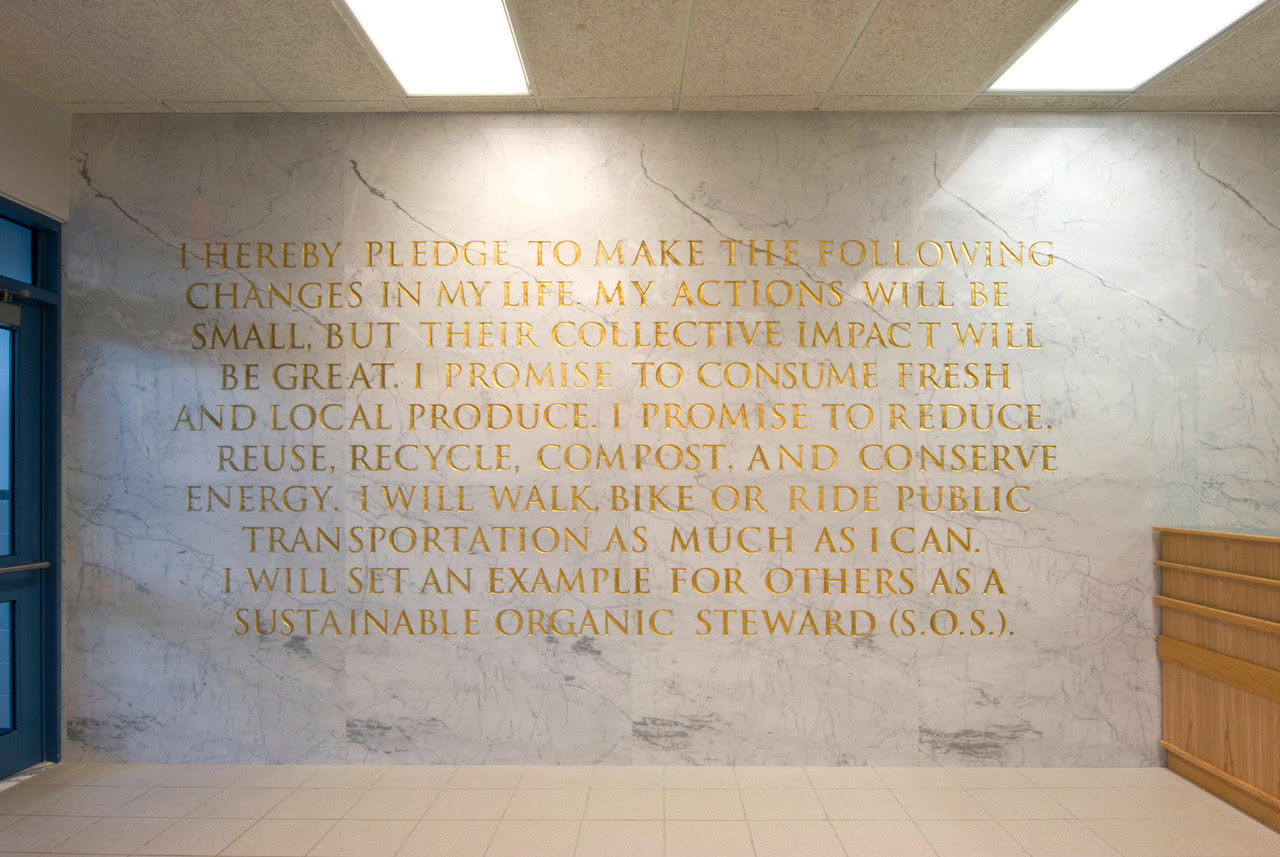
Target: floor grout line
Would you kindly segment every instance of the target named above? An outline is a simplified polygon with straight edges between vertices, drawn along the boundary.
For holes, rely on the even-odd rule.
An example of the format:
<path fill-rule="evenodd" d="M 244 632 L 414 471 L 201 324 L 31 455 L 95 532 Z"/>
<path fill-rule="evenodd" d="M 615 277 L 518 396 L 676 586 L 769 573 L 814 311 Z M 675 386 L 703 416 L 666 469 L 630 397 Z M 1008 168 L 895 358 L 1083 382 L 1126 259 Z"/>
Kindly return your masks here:
<path fill-rule="evenodd" d="M 1271 843 L 1256 823 L 1201 791 L 1157 769 L 1129 769 L 1038 771 L 1019 782 L 1016 777 L 992 775 L 947 778 L 931 772 L 912 778 L 909 772 L 895 772 L 892 786 L 873 768 L 845 780 L 829 775 L 820 788 L 816 771 L 802 770 L 801 778 L 783 769 L 775 775 L 733 769 L 733 785 L 726 789 L 707 788 L 697 775 L 671 786 L 664 768 L 660 785 L 628 781 L 611 771 L 611 782 L 596 782 L 596 774 L 576 774 L 574 779 L 539 784 L 535 773 L 521 773 L 514 785 L 495 788 L 479 774 L 466 788 L 446 788 L 449 781 L 465 782 L 456 767 L 442 785 L 414 785 L 411 772 L 401 775 L 405 781 L 381 790 L 375 786 L 384 778 L 355 773 L 351 785 L 344 785 L 338 771 L 313 772 L 300 778 L 286 769 L 256 780 L 262 769 L 234 771 L 244 781 L 210 785 L 193 784 L 175 772 L 144 772 L 121 768 L 78 771 L 71 765 L 47 773 L 47 785 L 37 776 L 0 790 L 0 811 L 6 818 L 0 832 L 0 848 L 8 845 L 5 831 L 20 823 L 20 835 L 35 837 L 41 824 L 52 830 L 77 829 L 55 843 L 40 842 L 46 852 L 80 836 L 74 844 L 92 846 L 90 830 L 100 824 L 104 831 L 123 830 L 131 822 L 145 823 L 149 835 L 135 850 L 142 851 L 180 825 L 206 823 L 212 830 L 220 823 L 236 822 L 244 829 L 221 850 L 226 851 L 264 823 L 285 822 L 307 828 L 317 837 L 310 850 L 313 854 L 335 830 L 345 837 L 364 824 L 392 838 L 406 830 L 398 848 L 402 848 L 424 823 L 472 821 L 478 830 L 490 831 L 482 844 L 487 851 L 497 845 L 499 833 L 507 822 L 563 824 L 560 835 L 568 843 L 569 824 L 573 824 L 572 850 L 583 846 L 589 820 L 596 836 L 611 823 L 629 826 L 642 822 L 651 836 L 660 833 L 663 851 L 669 847 L 671 822 L 694 822 L 677 826 L 693 837 L 721 822 L 741 831 L 737 819 L 672 818 L 668 812 L 667 798 L 685 791 L 716 793 L 736 792 L 736 799 L 715 798 L 708 806 L 729 808 L 735 804 L 747 833 L 742 852 L 725 852 L 724 857 L 742 857 L 766 847 L 784 824 L 795 823 L 797 832 L 807 828 L 816 836 L 835 837 L 842 852 L 849 853 L 836 825 L 852 832 L 860 824 L 879 825 L 885 836 L 895 829 L 912 832 L 938 853 L 925 831 L 928 827 L 935 837 L 948 830 L 1008 838 L 1022 851 L 1036 856 L 1045 852 L 1015 835 L 1015 831 L 1062 830 L 1062 836 L 1091 837 L 1123 852 L 1125 829 L 1136 826 L 1160 835 L 1161 828 L 1194 830 L 1198 822 L 1214 822 L 1213 836 L 1264 837 L 1262 845 L 1243 845 L 1233 851 L 1225 838 L 1221 846 L 1208 834 L 1191 836 L 1192 842 L 1214 857 L 1265 850 Z M 506 794 L 498 819 L 428 819 L 427 815 L 446 793 L 463 793 L 495 790 Z M 837 819 L 822 798 L 822 791 L 872 791 L 888 793 L 890 800 L 875 819 Z M 593 793 L 608 791 L 617 795 L 622 815 L 641 804 L 626 796 L 626 792 L 656 792 L 660 798 L 658 818 L 587 818 Z M 909 793 L 923 801 L 919 815 L 937 814 L 929 806 L 931 792 L 941 802 L 945 791 L 981 807 L 983 818 L 935 819 L 913 817 L 901 797 Z M 326 791 L 345 792 L 354 799 L 320 819 L 267 817 L 287 799 L 301 804 Z M 391 789 L 432 794 L 409 818 L 378 818 L 377 793 Z M 224 818 L 192 815 L 221 798 L 230 802 L 238 791 L 252 799 L 273 796 L 254 808 L 255 816 Z M 574 802 L 568 818 L 523 819 L 512 816 L 517 799 L 522 793 L 530 796 L 531 813 L 556 814 L 557 794 Z M 371 818 L 354 818 L 349 815 L 373 796 Z M 182 806 L 180 801 L 198 792 L 205 797 L 193 806 Z M 440 784 L 440 773 L 424 769 L 423 778 Z M 46 815 L 48 808 L 67 813 L 95 811 L 100 814 Z M 750 801 L 758 814 L 782 818 L 752 818 L 746 805 Z M 149 809 L 148 797 L 162 815 L 140 815 Z M 775 789 L 781 804 L 761 795 Z M 269 785 L 272 780 L 299 783 L 292 786 Z M 28 789 L 33 796 L 27 804 L 20 796 Z M 724 782 L 722 774 L 713 774 L 710 782 Z M 812 800 L 817 800 L 820 813 L 813 813 Z M 4 804 L 23 810 L 4 812 Z M 512 842 L 504 838 L 503 854 Z M 1061 817 L 1052 807 L 1059 807 L 1066 815 Z M 101 809 L 123 801 L 108 812 Z M 988 795 L 991 808 L 980 799 Z M 122 832 L 126 844 L 135 842 Z M 797 803 L 791 818 L 791 800 Z M 179 808 L 168 808 L 171 799 Z M 1097 814 L 1120 817 L 1095 818 Z"/>

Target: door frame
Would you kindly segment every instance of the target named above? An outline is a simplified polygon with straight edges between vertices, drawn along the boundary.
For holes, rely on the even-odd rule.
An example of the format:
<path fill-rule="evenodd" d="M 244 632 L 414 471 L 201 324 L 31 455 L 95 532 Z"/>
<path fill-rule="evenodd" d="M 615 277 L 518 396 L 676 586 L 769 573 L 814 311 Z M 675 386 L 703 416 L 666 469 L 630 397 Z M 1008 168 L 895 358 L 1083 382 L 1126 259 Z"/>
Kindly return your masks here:
<path fill-rule="evenodd" d="M 60 328 L 61 226 L 57 221 L 0 197 L 0 216 L 34 230 L 33 284 L 29 286 L 0 277 L 0 290 L 19 293 L 15 302 L 23 312 L 22 331 L 34 331 L 39 341 L 34 349 L 39 367 L 37 376 L 19 374 L 18 357 L 21 349 L 15 349 L 15 395 L 36 402 L 29 421 L 14 425 L 14 445 L 23 437 L 34 449 L 37 458 L 35 478 L 40 494 L 39 509 L 29 509 L 23 517 L 35 523 L 36 537 L 21 540 L 18 524 L 18 509 L 14 506 L 14 559 L 0 562 L 48 566 L 34 570 L 38 576 L 40 630 L 39 634 L 40 684 L 39 751 L 41 761 L 60 762 L 62 746 L 61 701 L 61 419 L 61 351 Z"/>

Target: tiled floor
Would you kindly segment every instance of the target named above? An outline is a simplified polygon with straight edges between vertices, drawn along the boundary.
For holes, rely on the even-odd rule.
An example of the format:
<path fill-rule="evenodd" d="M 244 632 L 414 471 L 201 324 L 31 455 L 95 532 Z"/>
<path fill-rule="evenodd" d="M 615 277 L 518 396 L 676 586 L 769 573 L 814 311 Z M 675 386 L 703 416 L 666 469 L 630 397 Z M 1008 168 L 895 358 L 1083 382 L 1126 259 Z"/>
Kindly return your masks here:
<path fill-rule="evenodd" d="M 1049 857 L 1278 857 L 1280 836 L 1163 769 L 626 767 L 382 767 L 59 765 L 0 790 L 0 855 L 241 855 L 245 857 L 596 857 Z"/>

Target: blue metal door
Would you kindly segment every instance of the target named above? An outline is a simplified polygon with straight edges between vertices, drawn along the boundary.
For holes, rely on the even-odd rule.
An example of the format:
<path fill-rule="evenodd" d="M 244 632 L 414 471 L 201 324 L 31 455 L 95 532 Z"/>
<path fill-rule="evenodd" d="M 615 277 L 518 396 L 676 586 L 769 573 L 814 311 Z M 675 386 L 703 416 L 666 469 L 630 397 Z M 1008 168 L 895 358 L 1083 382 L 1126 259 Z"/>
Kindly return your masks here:
<path fill-rule="evenodd" d="M 0 200 L 0 776 L 6 776 L 41 761 L 58 759 L 60 734 L 57 715 L 57 549 L 56 468 L 57 438 L 56 381 L 58 373 L 57 326 L 57 226 Z"/>
<path fill-rule="evenodd" d="M 41 634 L 41 597 L 37 570 L 0 574 L 0 774 L 7 775 L 33 765 L 43 760 L 42 688 L 40 683 L 42 671 Z"/>

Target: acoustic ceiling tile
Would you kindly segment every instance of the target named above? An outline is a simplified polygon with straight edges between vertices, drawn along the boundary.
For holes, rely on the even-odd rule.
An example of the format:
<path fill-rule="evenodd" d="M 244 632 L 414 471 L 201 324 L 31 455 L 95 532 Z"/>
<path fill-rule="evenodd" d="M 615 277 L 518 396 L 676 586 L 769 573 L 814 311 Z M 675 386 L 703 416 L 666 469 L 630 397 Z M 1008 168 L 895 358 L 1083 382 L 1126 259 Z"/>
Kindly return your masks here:
<path fill-rule="evenodd" d="M 989 93 L 978 95 L 969 105 L 970 110 L 1045 110 L 1062 111 L 1085 110 L 1101 110 L 1116 107 L 1125 99 L 1128 93 L 1062 94 L 1046 94 L 1042 95 L 1030 94 Z"/>
<path fill-rule="evenodd" d="M 0 52 L 0 75 L 39 97 L 57 104 L 96 102 L 146 101 L 145 95 L 106 67 L 73 47 L 53 30 L 16 8 L 0 4 L 0 32 L 3 36 L 3 48 Z"/>
<path fill-rule="evenodd" d="M 669 96 L 614 97 L 545 97 L 541 99 L 544 111 L 666 111 L 672 109 L 673 98 Z"/>
<path fill-rule="evenodd" d="M 525 63 L 539 96 L 653 96 L 674 94 L 685 30 L 686 0 L 648 0 L 642 3 L 631 0 L 508 0 L 508 8 L 516 25 Z"/>
<path fill-rule="evenodd" d="M 1159 95 L 1139 94 L 1124 103 L 1120 109 L 1127 112 L 1201 112 L 1224 113 L 1280 113 L 1280 92 L 1269 96 L 1252 94 L 1178 95 Z"/>
<path fill-rule="evenodd" d="M 1237 110 L 1280 111 L 1280 5 L 1272 5 L 1253 17 L 1139 92 L 1124 109 L 1176 109 L 1230 111 Z"/>
<path fill-rule="evenodd" d="M 817 101 L 817 96 L 812 94 L 804 95 L 756 95 L 748 96 L 734 95 L 726 96 L 686 95 L 681 97 L 679 108 L 682 112 L 723 110 L 738 111 L 814 111 Z"/>
<path fill-rule="evenodd" d="M 1271 5 L 1128 100 L 1092 95 L 1024 95 L 980 92 L 1068 0 L 618 0 L 508 0 L 530 74 L 541 98 L 405 99 L 330 0 L 0 0 L 0 77 L 75 112 L 200 110 L 383 111 L 671 110 L 683 68 L 682 110 L 805 110 L 815 96 L 821 111 L 971 110 L 1280 111 L 1280 2 Z M 864 22 L 847 64 L 835 71 Z"/>
<path fill-rule="evenodd" d="M 284 112 L 284 108 L 278 103 L 273 101 L 168 101 L 168 105 L 174 112 L 183 113 L 242 113 L 246 114 L 261 113 L 277 113 Z"/>
<path fill-rule="evenodd" d="M 923 95 L 977 93 L 1069 0 L 881 0 L 846 64 L 835 81 L 830 92 L 844 94 L 906 94 Z"/>
<path fill-rule="evenodd" d="M 488 112 L 531 111 L 537 109 L 537 101 L 531 96 L 475 96 L 459 97 L 404 98 L 405 102 L 410 110 L 422 112 Z"/>
<path fill-rule="evenodd" d="M 120 102 L 95 101 L 91 102 L 66 102 L 59 105 L 64 109 L 74 114 L 92 114 L 97 113 L 108 114 L 157 113 L 172 112 L 171 108 L 158 101 L 136 101 Z"/>
<path fill-rule="evenodd" d="M 300 113 L 340 113 L 363 112 L 402 112 L 408 110 L 405 100 L 401 98 L 392 99 L 364 100 L 353 99 L 347 100 L 282 101 L 286 111 Z"/>
<path fill-rule="evenodd" d="M 364 43 L 332 3 L 309 0 L 231 0 L 169 0 L 182 15 L 239 65 L 246 70 L 271 97 L 283 100 L 373 100 L 399 97 L 402 91 L 386 76 Z"/>
<path fill-rule="evenodd" d="M 179 15 L 175 8 L 163 0 L 10 0 L 14 5 L 41 21 L 73 46 L 119 74 L 146 95 L 159 100 L 206 101 L 264 100 L 269 97 L 240 67 Z"/>
<path fill-rule="evenodd" d="M 873 4 L 873 0 L 775 0 L 766 4 L 753 0 L 701 0 L 694 4 L 681 91 L 682 95 L 760 95 L 809 94 L 825 91 Z"/>
<path fill-rule="evenodd" d="M 823 99 L 820 107 L 821 111 L 863 111 L 867 112 L 894 111 L 951 111 L 963 109 L 972 97 L 968 95 L 849 95 L 830 94 Z"/>

